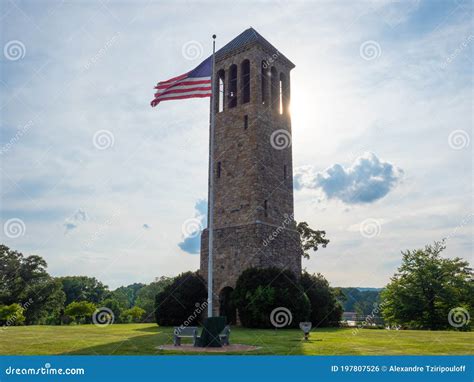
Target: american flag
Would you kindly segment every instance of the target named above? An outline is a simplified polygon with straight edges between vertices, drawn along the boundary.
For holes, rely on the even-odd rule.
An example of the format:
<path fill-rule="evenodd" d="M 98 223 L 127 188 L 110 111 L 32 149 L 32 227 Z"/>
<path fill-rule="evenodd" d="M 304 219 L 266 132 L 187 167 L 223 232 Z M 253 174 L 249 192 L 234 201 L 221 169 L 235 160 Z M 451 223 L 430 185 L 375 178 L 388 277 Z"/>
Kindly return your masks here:
<path fill-rule="evenodd" d="M 151 106 L 154 107 L 162 101 L 169 100 L 173 100 L 191 98 L 199 98 L 210 97 L 212 93 L 211 87 L 212 55 L 191 71 L 168 80 L 159 82 L 155 87 L 156 90 L 155 97 L 151 102 Z"/>

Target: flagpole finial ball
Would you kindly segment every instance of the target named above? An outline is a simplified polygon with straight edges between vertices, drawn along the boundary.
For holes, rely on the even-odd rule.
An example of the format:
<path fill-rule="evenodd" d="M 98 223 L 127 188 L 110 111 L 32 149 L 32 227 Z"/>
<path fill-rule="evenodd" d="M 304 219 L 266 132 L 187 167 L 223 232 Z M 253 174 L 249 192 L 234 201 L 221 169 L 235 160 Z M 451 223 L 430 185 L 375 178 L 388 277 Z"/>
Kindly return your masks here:
<path fill-rule="evenodd" d="M 216 35 L 214 33 L 212 36 L 213 39 L 216 39 Z"/>

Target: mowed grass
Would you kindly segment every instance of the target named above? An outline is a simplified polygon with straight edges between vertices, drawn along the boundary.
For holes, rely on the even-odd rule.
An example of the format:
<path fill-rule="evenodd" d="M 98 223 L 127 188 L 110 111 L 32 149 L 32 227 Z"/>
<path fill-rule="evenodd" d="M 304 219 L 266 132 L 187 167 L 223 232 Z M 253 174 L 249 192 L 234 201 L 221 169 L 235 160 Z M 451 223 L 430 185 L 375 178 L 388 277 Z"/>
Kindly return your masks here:
<path fill-rule="evenodd" d="M 313 330 L 309 341 L 304 341 L 301 330 L 292 329 L 264 330 L 239 328 L 232 328 L 231 343 L 237 343 L 258 346 L 258 350 L 240 354 L 297 355 L 455 355 L 474 354 L 474 333 L 449 331 L 394 331 L 370 329 L 329 328 Z M 0 355 L 151 355 L 186 354 L 182 352 L 156 350 L 159 345 L 172 344 L 172 327 L 159 327 L 154 324 L 114 324 L 106 327 L 99 327 L 92 325 L 68 326 L 36 326 L 8 327 L 0 330 Z"/>

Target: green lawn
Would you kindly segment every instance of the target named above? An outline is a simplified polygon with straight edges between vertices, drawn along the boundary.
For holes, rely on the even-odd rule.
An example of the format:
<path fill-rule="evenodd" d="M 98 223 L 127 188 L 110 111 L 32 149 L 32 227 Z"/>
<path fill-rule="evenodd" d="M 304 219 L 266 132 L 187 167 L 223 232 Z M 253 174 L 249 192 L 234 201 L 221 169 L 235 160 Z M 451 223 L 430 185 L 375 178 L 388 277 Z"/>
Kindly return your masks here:
<path fill-rule="evenodd" d="M 302 341 L 302 331 L 294 329 L 263 330 L 232 328 L 231 342 L 258 346 L 262 348 L 247 354 L 309 355 L 414 355 L 419 354 L 448 355 L 474 354 L 474 333 L 447 331 L 395 331 L 368 329 L 357 330 L 354 334 L 352 329 L 343 328 L 333 329 L 318 329 L 312 332 L 308 342 Z M 56 354 L 93 355 L 97 354 L 122 355 L 150 355 L 173 354 L 173 352 L 156 350 L 157 345 L 172 344 L 172 327 L 159 327 L 154 324 L 116 324 L 106 327 L 97 327 L 93 325 L 67 326 L 36 326 L 8 327 L 0 330 L 0 355 L 35 355 Z"/>

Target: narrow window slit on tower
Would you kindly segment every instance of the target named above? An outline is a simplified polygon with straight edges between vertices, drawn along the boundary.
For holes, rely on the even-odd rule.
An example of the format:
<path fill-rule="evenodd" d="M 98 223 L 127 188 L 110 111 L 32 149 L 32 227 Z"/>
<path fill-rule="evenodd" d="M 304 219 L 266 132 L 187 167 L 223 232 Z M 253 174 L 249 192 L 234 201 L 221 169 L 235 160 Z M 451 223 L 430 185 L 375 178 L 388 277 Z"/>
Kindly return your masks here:
<path fill-rule="evenodd" d="M 249 60 L 244 60 L 241 65 L 241 77 L 242 99 L 242 103 L 248 103 L 250 100 L 250 64 Z"/>
<path fill-rule="evenodd" d="M 267 217 L 268 217 L 268 203 L 266 199 L 264 202 L 264 216 Z"/>
<path fill-rule="evenodd" d="M 218 162 L 217 165 L 217 178 L 220 178 L 221 176 L 221 162 Z"/>
<path fill-rule="evenodd" d="M 266 104 L 266 100 L 267 78 L 268 73 L 267 69 L 267 65 L 265 61 L 262 61 L 261 66 L 261 98 L 262 104 Z"/>
<path fill-rule="evenodd" d="M 247 129 L 248 127 L 248 115 L 245 115 L 244 118 L 244 129 Z"/>

